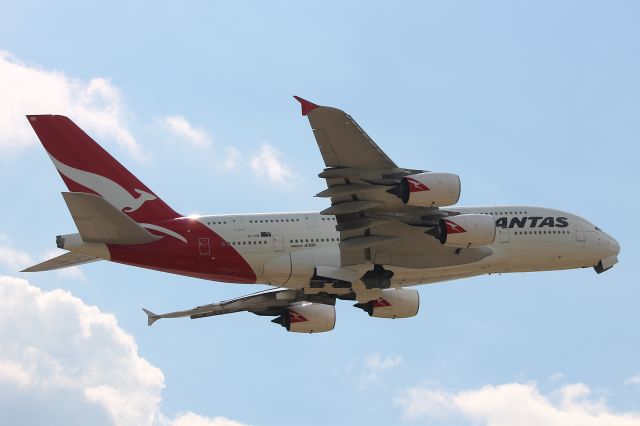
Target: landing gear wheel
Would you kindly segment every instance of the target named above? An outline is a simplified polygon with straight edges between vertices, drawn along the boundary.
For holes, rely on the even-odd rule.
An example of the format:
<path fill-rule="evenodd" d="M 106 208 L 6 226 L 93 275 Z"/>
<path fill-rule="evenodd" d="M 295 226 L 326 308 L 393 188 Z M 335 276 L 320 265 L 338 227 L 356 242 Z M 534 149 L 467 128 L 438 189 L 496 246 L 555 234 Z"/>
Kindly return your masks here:
<path fill-rule="evenodd" d="M 367 272 L 362 276 L 361 280 L 365 285 L 366 289 L 383 289 L 390 288 L 391 284 L 391 279 L 394 274 L 392 271 L 384 269 L 383 265 L 375 264 L 374 269 Z"/>

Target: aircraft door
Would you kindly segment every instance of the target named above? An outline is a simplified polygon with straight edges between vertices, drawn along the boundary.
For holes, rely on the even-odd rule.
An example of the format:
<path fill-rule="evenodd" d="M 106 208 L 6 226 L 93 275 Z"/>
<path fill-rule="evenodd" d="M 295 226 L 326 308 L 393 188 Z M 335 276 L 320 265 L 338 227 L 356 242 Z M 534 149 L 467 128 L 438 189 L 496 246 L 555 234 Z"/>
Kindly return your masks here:
<path fill-rule="evenodd" d="M 273 234 L 272 236 L 272 240 L 274 251 L 279 252 L 285 251 L 284 250 L 284 240 L 282 235 L 280 234 Z"/>
<path fill-rule="evenodd" d="M 305 219 L 307 227 L 316 227 L 317 225 L 315 216 L 311 215 L 305 215 Z"/>
<path fill-rule="evenodd" d="M 199 256 L 202 258 L 208 257 L 212 257 L 212 255 L 210 243 L 210 239 L 208 238 L 199 238 L 198 240 L 198 244 Z"/>
<path fill-rule="evenodd" d="M 577 228 L 576 227 L 575 232 L 576 241 L 580 242 L 584 242 L 585 240 L 585 234 L 583 229 L 581 228 Z"/>
<path fill-rule="evenodd" d="M 236 217 L 232 217 L 231 219 L 234 225 L 234 229 L 237 230 L 244 230 L 245 228 L 244 223 L 242 217 L 238 217 L 240 216 Z"/>
<path fill-rule="evenodd" d="M 509 243 L 510 241 L 509 232 L 508 228 L 504 228 L 498 227 L 497 230 L 499 235 L 499 239 L 500 243 Z"/>

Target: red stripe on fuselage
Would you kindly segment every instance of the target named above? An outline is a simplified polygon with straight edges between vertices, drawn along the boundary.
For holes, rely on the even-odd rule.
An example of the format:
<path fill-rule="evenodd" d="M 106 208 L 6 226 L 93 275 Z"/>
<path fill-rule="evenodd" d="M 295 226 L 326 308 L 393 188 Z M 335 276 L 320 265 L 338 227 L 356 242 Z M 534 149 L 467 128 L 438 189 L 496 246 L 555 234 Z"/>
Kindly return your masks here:
<path fill-rule="evenodd" d="M 155 242 L 137 245 L 108 245 L 112 261 L 161 271 L 210 280 L 237 283 L 256 283 L 256 277 L 255 272 L 240 254 L 220 236 L 197 220 L 185 217 L 168 221 L 160 222 L 153 224 L 172 231 L 186 239 L 186 243 L 178 238 L 152 229 L 147 229 L 152 233 L 163 237 Z M 202 238 L 209 239 L 209 255 L 201 255 Z"/>

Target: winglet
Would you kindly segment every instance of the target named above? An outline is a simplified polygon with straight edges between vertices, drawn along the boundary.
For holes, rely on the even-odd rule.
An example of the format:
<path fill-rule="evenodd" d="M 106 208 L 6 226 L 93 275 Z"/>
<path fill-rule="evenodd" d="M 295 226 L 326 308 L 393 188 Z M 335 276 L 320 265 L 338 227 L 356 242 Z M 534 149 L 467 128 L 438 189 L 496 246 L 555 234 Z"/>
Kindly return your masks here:
<path fill-rule="evenodd" d="M 298 96 L 293 96 L 294 98 L 300 102 L 302 109 L 302 115 L 304 116 L 308 115 L 311 111 L 319 107 L 319 106 Z"/>
<path fill-rule="evenodd" d="M 152 312 L 148 310 L 143 308 L 142 310 L 147 314 L 148 318 L 148 326 L 154 325 L 152 324 L 159 319 L 161 317 Z"/>

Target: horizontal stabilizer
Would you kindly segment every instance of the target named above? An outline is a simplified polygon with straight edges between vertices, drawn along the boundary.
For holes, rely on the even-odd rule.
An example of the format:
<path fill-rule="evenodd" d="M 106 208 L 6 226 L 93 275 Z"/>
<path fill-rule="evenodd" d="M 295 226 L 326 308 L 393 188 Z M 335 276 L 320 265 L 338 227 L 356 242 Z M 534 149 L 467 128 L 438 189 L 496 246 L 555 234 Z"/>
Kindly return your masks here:
<path fill-rule="evenodd" d="M 142 310 L 147 314 L 148 318 L 148 326 L 154 325 L 153 324 L 154 322 L 161 318 L 160 316 L 148 310 L 143 308 Z"/>
<path fill-rule="evenodd" d="M 83 241 L 110 244 L 140 244 L 152 242 L 160 238 L 152 234 L 124 213 L 116 208 L 106 200 L 98 195 L 78 192 L 63 192 L 63 196 Z"/>
<path fill-rule="evenodd" d="M 69 252 L 45 261 L 21 271 L 22 272 L 38 272 L 59 269 L 83 264 L 96 261 L 101 259 L 78 253 Z"/>

